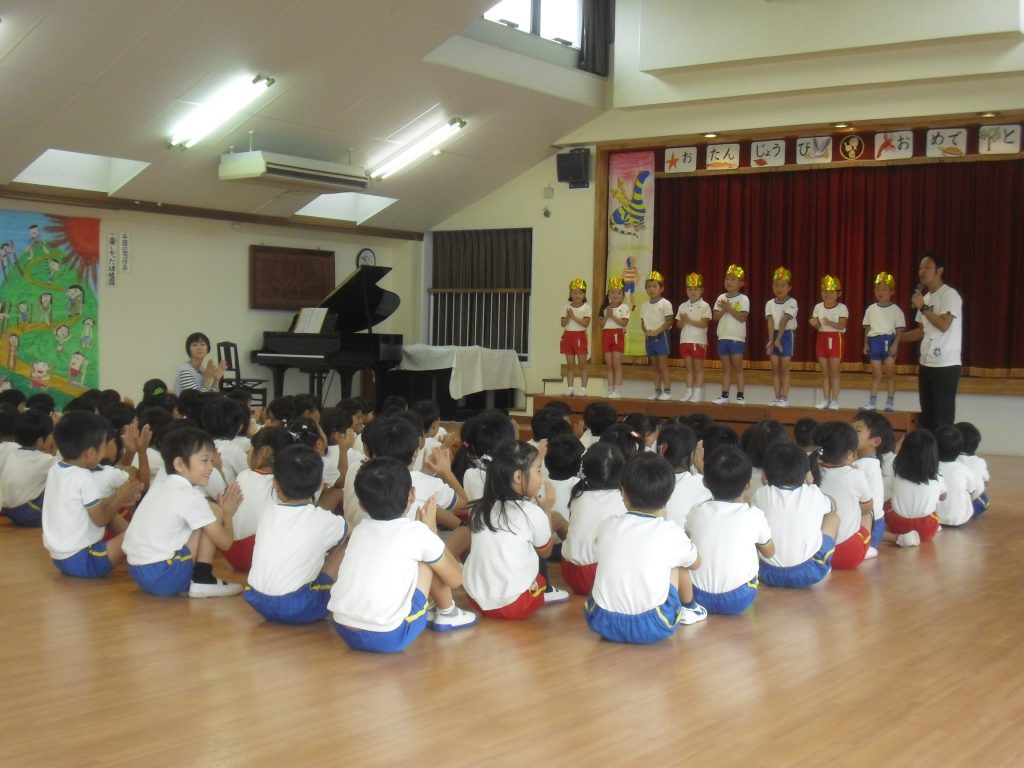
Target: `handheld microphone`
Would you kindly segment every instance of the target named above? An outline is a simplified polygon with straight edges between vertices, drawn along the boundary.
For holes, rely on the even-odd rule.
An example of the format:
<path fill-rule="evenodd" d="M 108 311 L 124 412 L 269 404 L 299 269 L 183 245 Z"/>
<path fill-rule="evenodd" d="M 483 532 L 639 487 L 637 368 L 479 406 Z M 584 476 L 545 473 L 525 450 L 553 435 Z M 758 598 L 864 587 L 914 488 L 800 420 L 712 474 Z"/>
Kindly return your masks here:
<path fill-rule="evenodd" d="M 912 297 L 916 294 L 920 294 L 923 296 L 925 292 L 925 286 L 919 282 L 915 287 Z"/>

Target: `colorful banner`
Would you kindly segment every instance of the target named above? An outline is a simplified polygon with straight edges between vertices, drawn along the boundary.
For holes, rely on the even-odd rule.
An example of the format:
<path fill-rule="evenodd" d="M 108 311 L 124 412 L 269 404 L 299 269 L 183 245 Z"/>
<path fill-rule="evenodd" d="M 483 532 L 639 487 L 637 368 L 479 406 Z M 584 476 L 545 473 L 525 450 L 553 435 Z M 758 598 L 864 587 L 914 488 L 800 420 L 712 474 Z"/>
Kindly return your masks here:
<path fill-rule="evenodd" d="M 56 216 L 41 213 L 17 211 L 0 211 L 0 390 L 15 387 L 29 394 L 44 391 L 53 396 L 58 408 L 87 389 L 98 387 L 98 298 L 96 281 L 100 256 L 100 219 Z"/>
<path fill-rule="evenodd" d="M 644 286 L 646 276 L 652 268 L 653 252 L 653 234 L 655 153 L 651 151 L 610 154 L 609 161 L 607 276 L 621 276 L 625 284 L 625 300 L 634 310 L 627 328 L 625 355 L 646 355 L 646 350 L 637 309 L 647 298 Z"/>

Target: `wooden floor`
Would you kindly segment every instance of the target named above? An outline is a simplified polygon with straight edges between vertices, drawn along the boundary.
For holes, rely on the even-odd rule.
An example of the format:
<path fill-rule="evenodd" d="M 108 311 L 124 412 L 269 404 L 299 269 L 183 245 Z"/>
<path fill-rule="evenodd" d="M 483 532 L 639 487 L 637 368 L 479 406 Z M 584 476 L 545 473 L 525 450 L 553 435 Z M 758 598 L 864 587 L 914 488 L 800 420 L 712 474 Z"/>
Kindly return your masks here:
<path fill-rule="evenodd" d="M 264 623 L 240 598 L 198 601 L 144 596 L 123 572 L 98 583 L 60 577 L 44 555 L 39 532 L 0 525 L 0 560 L 2 564 L 0 766 L 315 766 L 420 765 L 1024 766 L 1024 615 L 1021 567 L 1024 562 L 1024 458 L 990 458 L 992 508 L 963 530 L 944 530 L 933 544 L 903 551 L 886 544 L 880 558 L 807 592 L 763 589 L 754 608 L 742 617 L 713 617 L 654 647 L 621 647 L 600 640 L 583 625 L 580 597 L 522 623 L 491 621 L 449 636 L 428 632 L 397 657 L 350 652 L 326 624 L 293 629 Z"/>

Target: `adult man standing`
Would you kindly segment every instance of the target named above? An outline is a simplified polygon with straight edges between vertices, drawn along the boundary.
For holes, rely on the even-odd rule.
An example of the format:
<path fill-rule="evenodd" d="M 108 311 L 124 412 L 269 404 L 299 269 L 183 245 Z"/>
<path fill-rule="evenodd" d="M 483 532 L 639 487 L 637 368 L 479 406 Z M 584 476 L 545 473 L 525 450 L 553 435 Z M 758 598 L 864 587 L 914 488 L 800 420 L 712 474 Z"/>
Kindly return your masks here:
<path fill-rule="evenodd" d="M 952 425 L 955 421 L 955 402 L 961 369 L 962 324 L 962 299 L 958 292 L 944 282 L 946 263 L 945 259 L 934 251 L 921 255 L 918 271 L 920 283 L 910 302 L 917 311 L 916 319 L 918 327 L 900 334 L 890 350 L 891 357 L 895 358 L 899 343 L 921 341 L 919 364 L 919 394 L 921 411 L 920 426 L 932 430 L 941 425 Z M 928 291 L 922 295 L 921 289 Z"/>

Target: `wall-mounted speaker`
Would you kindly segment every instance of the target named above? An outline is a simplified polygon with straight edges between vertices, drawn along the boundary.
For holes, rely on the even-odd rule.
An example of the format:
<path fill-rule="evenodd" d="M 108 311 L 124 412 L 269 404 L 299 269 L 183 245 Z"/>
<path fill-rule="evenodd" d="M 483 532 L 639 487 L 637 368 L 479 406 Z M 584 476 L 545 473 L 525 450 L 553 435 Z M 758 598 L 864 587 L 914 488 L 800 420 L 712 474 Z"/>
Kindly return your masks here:
<path fill-rule="evenodd" d="M 570 188 L 589 188 L 589 176 L 590 152 L 588 148 L 574 148 L 568 152 L 557 154 L 556 159 L 558 181 L 568 183 Z"/>

